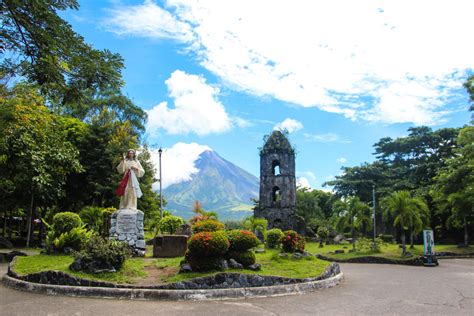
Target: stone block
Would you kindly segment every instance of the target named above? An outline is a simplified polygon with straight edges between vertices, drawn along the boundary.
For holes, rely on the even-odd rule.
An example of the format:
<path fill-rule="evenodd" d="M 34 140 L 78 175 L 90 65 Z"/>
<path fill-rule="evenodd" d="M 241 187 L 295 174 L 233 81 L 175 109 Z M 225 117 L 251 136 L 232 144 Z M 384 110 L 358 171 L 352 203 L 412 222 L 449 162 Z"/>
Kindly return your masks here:
<path fill-rule="evenodd" d="M 188 236 L 182 235 L 161 235 L 156 237 L 155 236 L 153 247 L 153 257 L 164 257 L 162 258 L 171 257 L 177 257 L 184 256 L 187 249 L 187 244 Z"/>

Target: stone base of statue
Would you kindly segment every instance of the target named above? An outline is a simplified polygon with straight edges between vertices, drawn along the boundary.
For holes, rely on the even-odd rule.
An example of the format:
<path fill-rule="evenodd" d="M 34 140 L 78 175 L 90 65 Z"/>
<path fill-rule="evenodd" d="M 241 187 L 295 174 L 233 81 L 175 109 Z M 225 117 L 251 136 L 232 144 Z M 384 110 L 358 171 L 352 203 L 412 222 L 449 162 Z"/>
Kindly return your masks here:
<path fill-rule="evenodd" d="M 154 238 L 153 245 L 153 257 L 163 258 L 178 257 L 184 256 L 187 250 L 187 246 L 188 236 L 184 235 L 159 235 Z"/>
<path fill-rule="evenodd" d="M 110 238 L 112 238 L 128 244 L 132 250 L 135 256 L 145 256 L 144 224 L 144 214 L 142 211 L 135 209 L 119 209 L 112 214 L 111 219 L 111 224 L 109 234 Z"/>

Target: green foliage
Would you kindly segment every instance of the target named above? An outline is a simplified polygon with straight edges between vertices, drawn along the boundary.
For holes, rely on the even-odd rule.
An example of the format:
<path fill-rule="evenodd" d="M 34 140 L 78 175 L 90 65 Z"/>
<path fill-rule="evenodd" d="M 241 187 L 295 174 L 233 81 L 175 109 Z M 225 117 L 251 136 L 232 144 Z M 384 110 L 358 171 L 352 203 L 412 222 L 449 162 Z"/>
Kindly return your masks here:
<path fill-rule="evenodd" d="M 205 271 L 218 270 L 219 268 L 219 264 L 222 259 L 221 257 L 208 257 L 196 256 L 187 251 L 185 257 L 185 261 L 189 263 L 192 268 L 193 271 Z"/>
<path fill-rule="evenodd" d="M 267 231 L 267 236 L 266 243 L 268 248 L 278 248 L 282 239 L 284 235 L 281 229 L 277 228 L 274 228 Z"/>
<path fill-rule="evenodd" d="M 224 231 L 216 231 L 214 232 L 202 232 L 194 234 L 188 241 L 188 248 L 191 256 L 202 256 L 217 257 L 222 256 L 228 251 L 230 244 L 228 239 Z"/>
<path fill-rule="evenodd" d="M 46 239 L 46 246 L 49 252 L 56 253 L 61 253 L 65 252 L 69 249 L 76 250 L 76 251 L 80 250 L 93 234 L 82 227 L 75 227 L 69 231 L 62 233 L 58 235 L 53 231 L 49 232 Z"/>
<path fill-rule="evenodd" d="M 192 224 L 192 229 L 193 233 L 208 232 L 212 232 L 224 230 L 225 227 L 224 224 L 216 220 L 210 219 L 206 220 L 204 220 L 196 222 L 193 226 Z"/>
<path fill-rule="evenodd" d="M 94 262 L 97 267 L 112 267 L 116 270 L 120 270 L 124 264 L 126 259 L 130 254 L 129 248 L 127 244 L 114 240 L 97 236 L 93 236 L 85 245 L 84 249 L 82 251 L 74 253 L 74 257 L 77 261 L 79 258 L 82 263 L 82 267 L 86 267 L 90 263 Z M 91 272 L 90 270 L 85 272 Z"/>
<path fill-rule="evenodd" d="M 83 208 L 80 212 L 79 215 L 82 221 L 86 226 L 89 230 L 93 230 L 95 232 L 100 233 L 102 227 L 104 223 L 103 209 L 99 207 L 94 207 L 91 206 Z"/>
<path fill-rule="evenodd" d="M 228 230 L 240 229 L 244 229 L 243 221 L 232 220 L 228 220 L 223 222 L 225 226 L 225 229 Z"/>
<path fill-rule="evenodd" d="M 291 154 L 295 154 L 295 150 L 288 139 L 289 134 L 287 130 L 282 131 L 276 130 L 269 135 L 265 135 L 263 139 L 264 145 L 262 148 L 259 148 L 260 154 L 261 155 L 277 152 L 286 152 Z"/>
<path fill-rule="evenodd" d="M 384 242 L 387 243 L 393 243 L 394 241 L 395 240 L 393 235 L 387 234 L 379 234 L 378 237 L 379 238 Z"/>
<path fill-rule="evenodd" d="M 339 217 L 338 216 L 337 228 L 342 232 L 349 227 L 350 231 L 350 235 L 353 240 L 353 247 L 356 248 L 354 243 L 356 235 L 356 232 L 360 232 L 365 233 L 370 230 L 372 225 L 371 216 L 371 212 L 370 208 L 367 204 L 362 202 L 358 197 L 351 197 L 344 201 L 338 201 L 335 205 L 335 209 Z"/>
<path fill-rule="evenodd" d="M 259 241 L 255 235 L 255 234 L 247 230 L 233 230 L 229 231 L 225 231 L 230 244 L 229 250 L 234 251 L 245 251 L 255 247 L 259 244 Z"/>
<path fill-rule="evenodd" d="M 304 188 L 298 187 L 296 194 L 296 210 L 297 214 L 303 217 L 307 223 L 313 220 L 326 220 L 330 218 L 333 214 L 333 203 L 337 200 L 334 194 L 320 190 L 309 190 L 308 188 Z M 314 229 L 312 228 L 316 232 L 317 228 Z"/>
<path fill-rule="evenodd" d="M 290 252 L 288 253 L 299 252 L 304 252 L 305 246 L 305 242 L 304 237 L 301 236 L 296 232 L 292 230 L 288 230 L 284 232 L 284 235 L 281 240 L 282 248 L 284 252 Z"/>
<path fill-rule="evenodd" d="M 320 245 L 322 248 L 323 244 L 323 241 L 327 240 L 327 239 L 329 235 L 329 231 L 326 227 L 322 226 L 320 226 L 317 231 L 317 236 L 319 237 L 320 241 Z"/>
<path fill-rule="evenodd" d="M 372 239 L 362 237 L 356 240 L 356 250 L 359 252 L 375 252 L 380 253 L 381 251 L 382 247 L 386 247 L 387 244 L 380 238 L 375 238 L 375 245 Z"/>
<path fill-rule="evenodd" d="M 227 255 L 227 256 L 230 260 L 231 258 L 235 260 L 239 263 L 243 265 L 244 267 L 248 267 L 256 262 L 256 257 L 254 252 L 250 250 L 246 250 L 248 251 L 229 251 Z"/>
<path fill-rule="evenodd" d="M 262 218 L 256 218 L 253 216 L 251 216 L 245 219 L 243 224 L 244 228 L 251 231 L 255 233 L 259 233 L 263 238 L 266 238 L 266 234 L 268 225 L 268 221 L 266 219 Z"/>
<path fill-rule="evenodd" d="M 172 215 L 168 215 L 163 217 L 160 222 L 159 225 L 161 231 L 170 234 L 174 234 L 177 229 L 182 225 L 184 224 L 184 220 L 180 217 Z"/>
<path fill-rule="evenodd" d="M 51 227 L 55 235 L 59 236 L 60 234 L 68 232 L 75 228 L 80 228 L 82 224 L 81 218 L 78 214 L 70 212 L 60 212 L 62 213 L 57 213 L 53 218 L 53 223 Z"/>

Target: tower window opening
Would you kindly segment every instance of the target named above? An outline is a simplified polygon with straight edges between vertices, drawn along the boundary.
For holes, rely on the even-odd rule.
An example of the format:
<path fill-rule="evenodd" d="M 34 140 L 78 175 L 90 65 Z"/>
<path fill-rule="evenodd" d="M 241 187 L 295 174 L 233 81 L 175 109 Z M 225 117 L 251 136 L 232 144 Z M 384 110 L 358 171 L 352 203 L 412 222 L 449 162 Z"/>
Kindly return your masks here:
<path fill-rule="evenodd" d="M 280 167 L 280 162 L 278 160 L 274 160 L 272 163 L 273 175 L 277 176 L 281 174 Z"/>
<path fill-rule="evenodd" d="M 281 200 L 281 191 L 279 187 L 278 186 L 274 186 L 272 192 L 273 190 L 273 202 L 280 202 Z"/>

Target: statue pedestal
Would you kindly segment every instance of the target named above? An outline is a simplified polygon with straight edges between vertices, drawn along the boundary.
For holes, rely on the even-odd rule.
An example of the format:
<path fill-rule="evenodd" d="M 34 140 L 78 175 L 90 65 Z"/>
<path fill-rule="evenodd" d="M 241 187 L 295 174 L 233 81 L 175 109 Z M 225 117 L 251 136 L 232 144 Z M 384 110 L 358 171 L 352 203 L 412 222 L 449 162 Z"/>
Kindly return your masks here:
<path fill-rule="evenodd" d="M 188 236 L 184 235 L 159 235 L 154 238 L 153 247 L 153 258 L 162 258 L 179 257 L 184 256 L 187 249 Z"/>
<path fill-rule="evenodd" d="M 119 209 L 112 214 L 111 219 L 111 227 L 109 233 L 110 238 L 112 238 L 128 244 L 133 251 L 135 256 L 145 256 L 144 225 L 144 214 L 142 211 L 135 209 Z"/>

